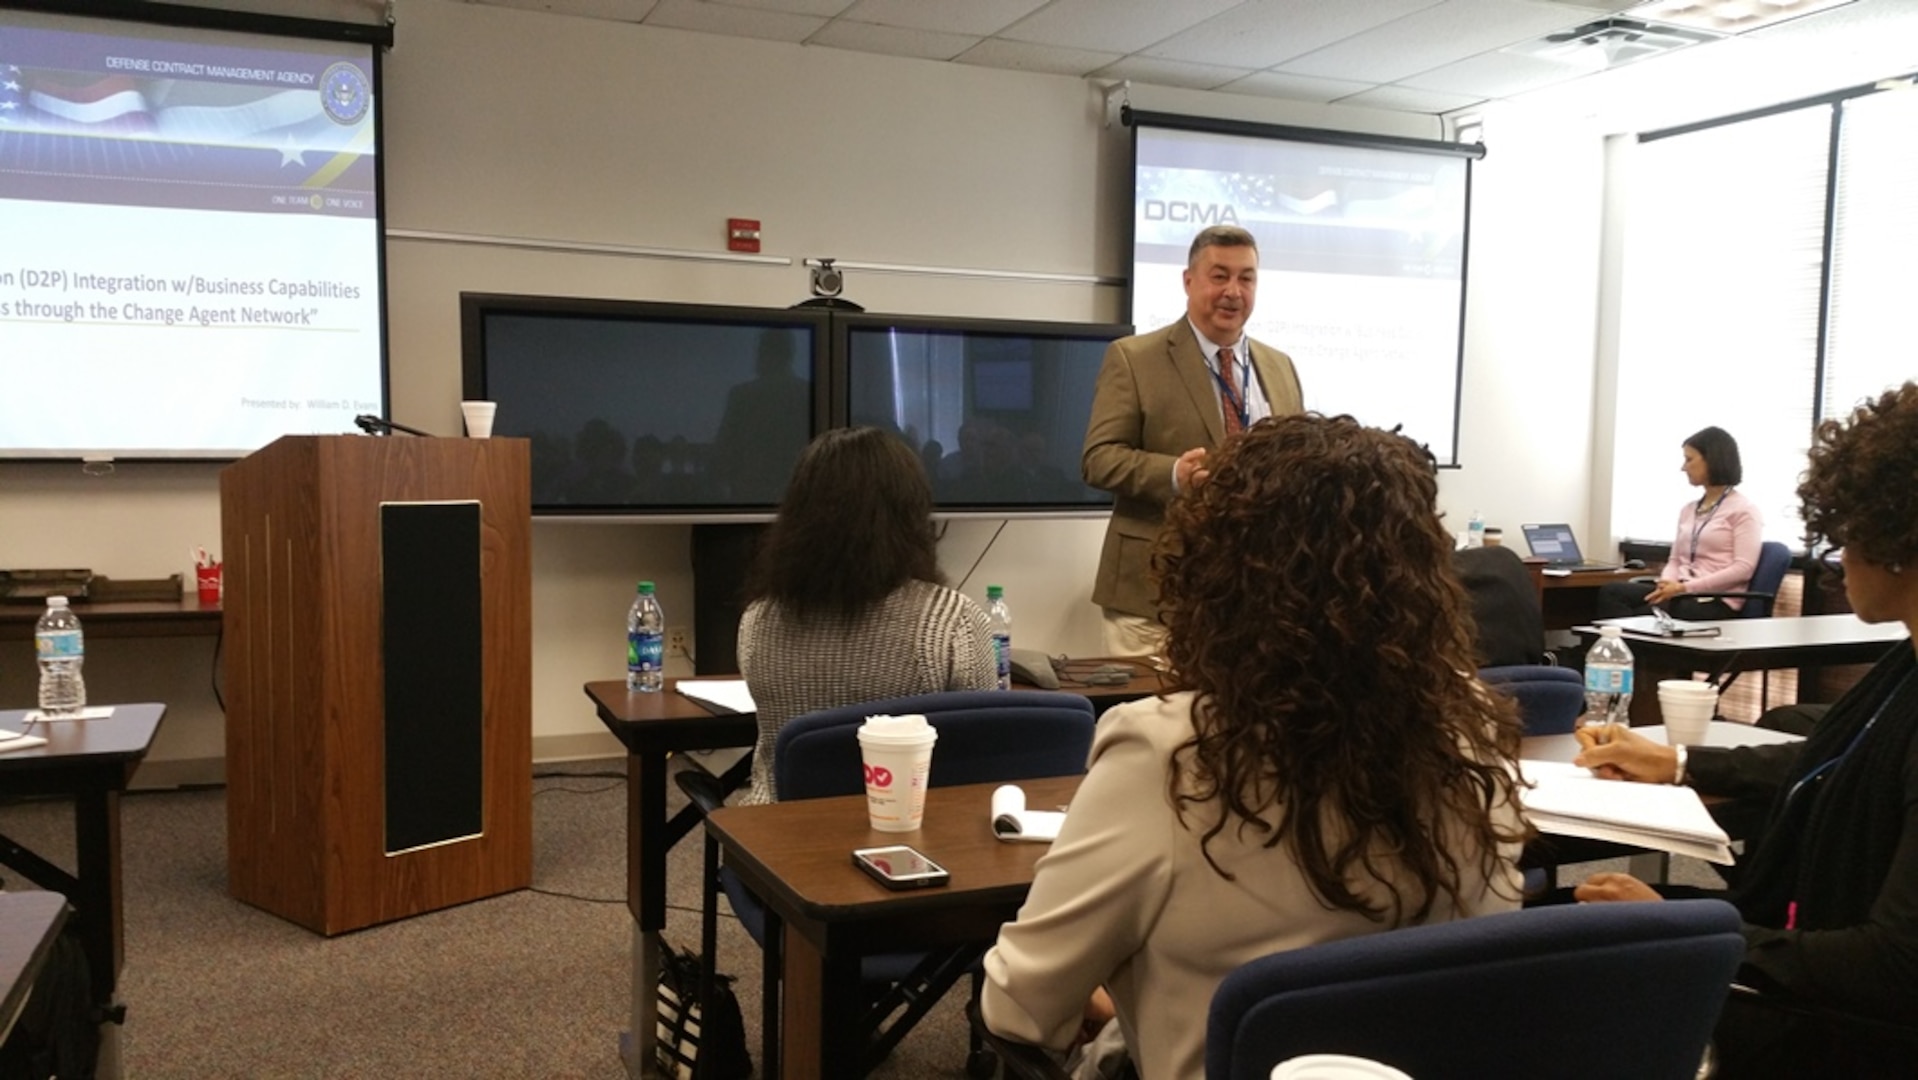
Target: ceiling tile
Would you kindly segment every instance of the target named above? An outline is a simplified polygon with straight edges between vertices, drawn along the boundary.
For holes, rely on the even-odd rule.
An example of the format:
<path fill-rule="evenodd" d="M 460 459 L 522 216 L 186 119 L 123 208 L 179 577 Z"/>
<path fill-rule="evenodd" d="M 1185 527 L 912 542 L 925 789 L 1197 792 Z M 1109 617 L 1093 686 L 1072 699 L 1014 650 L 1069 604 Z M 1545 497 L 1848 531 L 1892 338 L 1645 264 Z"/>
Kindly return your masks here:
<path fill-rule="evenodd" d="M 1043 6 L 1047 0 L 967 0 L 957 3 L 946 0 L 856 0 L 842 15 L 850 20 L 887 26 L 983 36 L 994 34 Z"/>
<path fill-rule="evenodd" d="M 883 26 L 840 18 L 832 20 L 808 40 L 808 44 L 872 53 L 949 61 L 981 41 L 978 36 Z"/>
<path fill-rule="evenodd" d="M 1164 86 L 1204 89 L 1213 89 L 1253 73 L 1247 69 L 1156 59 L 1138 56 L 1129 56 L 1093 73 L 1094 77 L 1105 79 L 1128 79 Z"/>
<path fill-rule="evenodd" d="M 1119 60 L 1120 54 L 1039 45 L 988 37 L 972 48 L 954 58 L 957 62 L 987 67 L 1077 76 L 1084 76 Z"/>
<path fill-rule="evenodd" d="M 1243 78 L 1219 87 L 1220 91 L 1318 103 L 1327 103 L 1370 89 L 1373 84 L 1269 72 L 1256 72 Z"/>
<path fill-rule="evenodd" d="M 832 17 L 843 13 L 854 0 L 698 0 L 712 6 L 745 8 L 759 11 L 820 17 Z"/>
<path fill-rule="evenodd" d="M 827 23 L 823 17 L 754 10 L 693 0 L 662 0 L 644 20 L 646 25 L 742 37 L 802 43 Z"/>
<path fill-rule="evenodd" d="M 1257 68 L 1270 67 L 1441 2 L 1437 0 L 1376 0 L 1366 3 L 1325 3 L 1321 0 L 1251 0 L 1142 50 L 1151 57 Z"/>
<path fill-rule="evenodd" d="M 1479 96 L 1417 90 L 1401 86 L 1379 86 L 1339 100 L 1337 104 L 1361 106 L 1405 112 L 1440 114 L 1481 104 L 1486 100 Z"/>
<path fill-rule="evenodd" d="M 1412 88 L 1500 98 L 1573 79 L 1589 73 L 1588 68 L 1541 58 L 1500 51 L 1492 51 L 1404 78 L 1398 84 Z"/>
<path fill-rule="evenodd" d="M 1278 66 L 1289 73 L 1390 82 L 1475 54 L 1579 25 L 1595 14 L 1565 5 L 1532 0 L 1447 0 L 1442 5 L 1431 7 Z"/>
<path fill-rule="evenodd" d="M 641 22 L 656 5 L 657 0 L 489 0 L 493 5 L 572 16 L 598 18 L 613 21 Z"/>
<path fill-rule="evenodd" d="M 996 36 L 1034 43 L 1131 54 L 1153 45 L 1205 19 L 1240 5 L 1243 0 L 1179 0 L 1175 3 L 1158 0 L 1055 0 Z"/>

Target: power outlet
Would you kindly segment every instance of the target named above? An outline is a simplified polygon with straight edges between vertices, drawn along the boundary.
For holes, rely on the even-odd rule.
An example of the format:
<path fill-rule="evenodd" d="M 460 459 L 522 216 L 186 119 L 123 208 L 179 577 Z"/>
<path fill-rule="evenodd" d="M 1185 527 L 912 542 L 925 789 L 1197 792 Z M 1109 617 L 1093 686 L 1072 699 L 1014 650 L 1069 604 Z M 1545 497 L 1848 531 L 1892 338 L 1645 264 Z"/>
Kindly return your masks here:
<path fill-rule="evenodd" d="M 691 638 L 689 629 L 681 626 L 667 628 L 665 634 L 665 652 L 668 657 L 675 656 L 691 660 Z"/>

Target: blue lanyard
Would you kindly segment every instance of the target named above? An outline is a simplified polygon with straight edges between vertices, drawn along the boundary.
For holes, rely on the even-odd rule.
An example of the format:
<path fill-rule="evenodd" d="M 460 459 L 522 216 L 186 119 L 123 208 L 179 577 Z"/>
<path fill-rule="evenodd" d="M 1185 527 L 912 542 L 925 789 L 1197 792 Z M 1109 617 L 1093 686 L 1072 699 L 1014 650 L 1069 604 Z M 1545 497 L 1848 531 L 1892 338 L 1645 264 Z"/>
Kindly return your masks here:
<path fill-rule="evenodd" d="M 1239 371 L 1239 393 L 1235 394 L 1221 374 L 1215 352 L 1213 365 L 1208 365 L 1207 370 L 1219 388 L 1224 406 L 1232 409 L 1239 417 L 1241 431 L 1250 426 L 1251 421 L 1248 397 L 1246 393 L 1247 385 L 1250 379 L 1249 356 L 1235 360 L 1234 365 Z"/>
<path fill-rule="evenodd" d="M 1842 752 L 1814 768 L 1792 786 L 1785 797 L 1785 805 L 1789 805 L 1805 786 L 1838 766 L 1858 747 L 1892 702 L 1896 700 L 1911 681 L 1913 672 L 1908 672 L 1881 702 L 1867 722 Z"/>
<path fill-rule="evenodd" d="M 1734 488 L 1728 487 L 1702 518 L 1696 520 L 1691 532 L 1689 556 L 1689 562 L 1695 565 L 1698 546 L 1702 532 L 1716 513 L 1724 501 L 1732 492 Z"/>

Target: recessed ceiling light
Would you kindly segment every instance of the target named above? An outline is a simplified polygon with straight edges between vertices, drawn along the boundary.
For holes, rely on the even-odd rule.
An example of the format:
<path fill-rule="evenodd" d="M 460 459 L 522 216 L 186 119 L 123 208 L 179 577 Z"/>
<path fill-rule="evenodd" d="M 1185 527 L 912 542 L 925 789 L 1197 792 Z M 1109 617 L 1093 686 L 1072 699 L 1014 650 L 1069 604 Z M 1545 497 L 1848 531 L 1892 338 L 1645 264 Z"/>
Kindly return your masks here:
<path fill-rule="evenodd" d="M 1651 0 L 1630 9 L 1630 17 L 1725 34 L 1739 34 L 1809 14 L 1849 4 L 1855 0 Z"/>

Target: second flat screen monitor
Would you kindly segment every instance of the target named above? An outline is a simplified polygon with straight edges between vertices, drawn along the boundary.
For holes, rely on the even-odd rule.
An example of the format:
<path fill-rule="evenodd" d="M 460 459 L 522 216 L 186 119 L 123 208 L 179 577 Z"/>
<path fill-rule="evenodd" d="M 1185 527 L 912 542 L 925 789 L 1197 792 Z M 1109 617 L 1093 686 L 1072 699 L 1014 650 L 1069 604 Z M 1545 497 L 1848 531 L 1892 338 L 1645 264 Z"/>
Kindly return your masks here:
<path fill-rule="evenodd" d="M 1110 496 L 1080 481 L 1080 459 L 1094 388 L 1106 345 L 1131 331 L 1123 325 L 1026 323 L 868 316 L 843 318 L 848 422 L 892 431 L 908 441 L 925 463 L 941 512 L 1007 513 L 1097 511 L 1110 505 Z"/>

